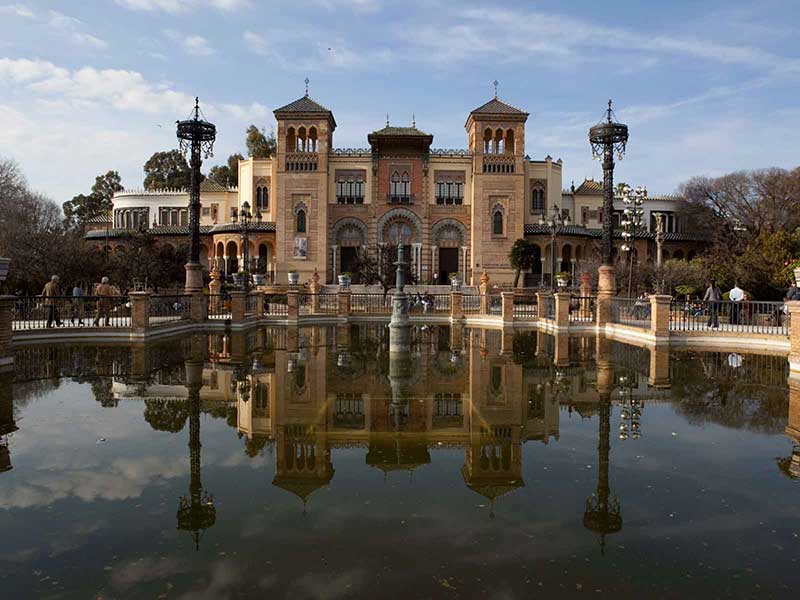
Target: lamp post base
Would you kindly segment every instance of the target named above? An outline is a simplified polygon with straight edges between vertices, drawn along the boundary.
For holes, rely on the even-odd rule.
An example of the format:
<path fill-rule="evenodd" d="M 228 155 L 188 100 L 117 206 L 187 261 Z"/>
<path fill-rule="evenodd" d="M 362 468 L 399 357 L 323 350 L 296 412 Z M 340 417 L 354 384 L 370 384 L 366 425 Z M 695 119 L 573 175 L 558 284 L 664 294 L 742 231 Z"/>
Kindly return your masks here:
<path fill-rule="evenodd" d="M 203 281 L 202 266 L 198 263 L 187 263 L 185 266 L 186 276 L 184 289 L 186 293 L 199 292 L 203 292 Z"/>

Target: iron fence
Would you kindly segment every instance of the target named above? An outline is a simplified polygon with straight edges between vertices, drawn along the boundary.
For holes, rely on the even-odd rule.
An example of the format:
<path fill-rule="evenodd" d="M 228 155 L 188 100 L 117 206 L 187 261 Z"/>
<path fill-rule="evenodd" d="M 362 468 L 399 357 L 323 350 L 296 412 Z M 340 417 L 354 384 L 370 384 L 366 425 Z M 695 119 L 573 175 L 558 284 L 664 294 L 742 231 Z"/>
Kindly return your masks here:
<path fill-rule="evenodd" d="M 782 302 L 754 301 L 733 302 L 729 301 L 683 301 L 673 300 L 670 312 L 670 331 L 697 331 L 710 329 L 769 335 L 790 335 L 790 321 L 786 305 Z"/>
<path fill-rule="evenodd" d="M 15 297 L 12 315 L 12 330 L 16 331 L 40 329 L 63 326 L 70 327 L 126 327 L 130 325 L 130 303 L 127 296 L 86 296 L 78 297 L 64 296 L 54 297 L 32 296 Z"/>
<path fill-rule="evenodd" d="M 554 296 L 550 295 L 545 295 L 540 297 L 541 303 L 540 310 L 539 314 L 541 319 L 546 319 L 555 320 L 555 300 Z"/>
<path fill-rule="evenodd" d="M 351 296 L 351 313 L 378 314 L 390 314 L 392 305 L 392 295 L 361 293 L 353 293 Z"/>
<path fill-rule="evenodd" d="M 315 294 L 308 293 L 299 295 L 299 315 L 324 314 L 337 314 L 338 310 L 338 293 L 323 293 Z"/>
<path fill-rule="evenodd" d="M 451 309 L 451 296 L 448 292 L 444 294 L 418 294 L 410 297 L 409 308 L 410 312 L 414 314 L 422 314 L 445 313 L 449 314 Z"/>
<path fill-rule="evenodd" d="M 650 301 L 646 299 L 612 298 L 610 302 L 610 319 L 612 323 L 622 324 L 628 326 L 649 329 L 651 320 L 651 308 Z"/>
<path fill-rule="evenodd" d="M 249 293 L 246 298 L 245 303 L 245 316 L 258 316 L 264 313 L 264 294 L 260 292 L 253 293 Z"/>
<path fill-rule="evenodd" d="M 151 296 L 149 304 L 149 321 L 151 326 L 155 326 L 166 323 L 184 320 L 189 320 L 191 317 L 191 303 L 192 299 L 191 295 L 184 294 L 182 295 L 165 295 Z"/>
<path fill-rule="evenodd" d="M 570 300 L 569 313 L 569 322 L 594 322 L 596 311 L 595 297 L 591 296 L 572 296 Z"/>

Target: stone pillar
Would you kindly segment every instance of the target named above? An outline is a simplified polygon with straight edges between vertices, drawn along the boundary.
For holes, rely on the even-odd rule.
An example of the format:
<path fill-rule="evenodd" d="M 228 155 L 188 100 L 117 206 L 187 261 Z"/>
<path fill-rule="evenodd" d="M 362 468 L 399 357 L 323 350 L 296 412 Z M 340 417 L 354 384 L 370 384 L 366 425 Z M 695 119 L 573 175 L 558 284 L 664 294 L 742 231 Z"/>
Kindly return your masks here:
<path fill-rule="evenodd" d="M 287 314 L 289 322 L 297 322 L 299 315 L 299 294 L 297 288 L 290 288 L 287 292 Z"/>
<path fill-rule="evenodd" d="M 669 329 L 671 304 L 672 298 L 668 295 L 650 295 L 651 319 L 650 333 L 657 338 L 656 342 L 662 340 L 669 341 Z"/>
<path fill-rule="evenodd" d="M 540 286 L 543 288 L 545 284 L 545 268 L 546 258 L 540 258 L 541 266 L 541 273 Z"/>
<path fill-rule="evenodd" d="M 566 367 L 570 365 L 569 346 L 569 334 L 566 332 L 556 333 L 554 337 L 554 365 L 560 367 Z"/>
<path fill-rule="evenodd" d="M 198 263 L 190 263 L 185 264 L 185 293 L 203 292 L 203 283 L 202 266 Z"/>
<path fill-rule="evenodd" d="M 551 297 L 550 293 L 544 292 L 536 292 L 537 306 L 537 316 L 538 320 L 549 318 L 545 316 L 544 303 L 545 305 L 544 299 Z"/>
<path fill-rule="evenodd" d="M 150 298 L 151 294 L 148 292 L 131 292 L 129 295 L 131 306 L 131 328 L 133 332 L 140 333 L 145 333 L 149 326 Z"/>
<path fill-rule="evenodd" d="M 557 327 L 568 327 L 569 323 L 569 312 L 571 296 L 568 292 L 559 292 L 554 295 L 555 311 L 555 319 Z"/>
<path fill-rule="evenodd" d="M 583 272 L 581 276 L 580 293 L 582 297 L 587 297 L 591 296 L 591 289 L 590 276 L 588 272 Z"/>
<path fill-rule="evenodd" d="M 350 290 L 338 290 L 338 305 L 337 316 L 341 318 L 343 317 L 345 318 L 349 317 L 351 308 L 351 294 Z"/>
<path fill-rule="evenodd" d="M 208 314 L 207 297 L 202 291 L 195 291 L 191 293 L 191 320 L 194 322 L 206 322 Z"/>
<path fill-rule="evenodd" d="M 789 312 L 790 326 L 790 352 L 789 356 L 790 372 L 790 377 L 800 377 L 800 301 L 788 301 L 786 304 Z"/>
<path fill-rule="evenodd" d="M 461 321 L 464 317 L 463 306 L 463 292 L 459 291 L 451 291 L 451 322 Z"/>
<path fill-rule="evenodd" d="M 505 291 L 501 293 L 501 311 L 503 323 L 513 323 L 514 315 L 513 317 L 514 307 L 514 293 Z"/>
<path fill-rule="evenodd" d="M 221 310 L 222 301 L 221 297 L 223 285 L 221 281 L 219 272 L 215 266 L 211 273 L 211 280 L 209 284 L 209 293 L 211 296 L 206 310 L 211 310 L 218 315 Z"/>
<path fill-rule="evenodd" d="M 247 294 L 241 290 L 235 290 L 230 293 L 231 298 L 230 302 L 231 312 L 231 322 L 234 324 L 239 324 L 245 322 L 246 308 L 246 302 Z"/>
<path fill-rule="evenodd" d="M 666 388 L 670 387 L 670 352 L 668 346 L 660 345 L 650 348 L 650 361 L 648 382 L 650 386 L 657 387 Z"/>
<path fill-rule="evenodd" d="M 15 296 L 0 296 L 0 371 L 9 368 L 13 365 L 14 359 L 11 348 L 12 338 L 12 331 L 13 311 Z"/>
<path fill-rule="evenodd" d="M 317 269 L 315 268 L 309 285 L 309 289 L 311 296 L 311 314 L 318 314 L 320 304 L 319 295 L 321 288 L 319 282 L 320 278 Z"/>
<path fill-rule="evenodd" d="M 487 315 L 489 312 L 488 294 L 489 286 L 489 278 L 487 272 L 484 270 L 481 276 L 479 288 L 480 292 L 480 313 L 483 315 Z"/>
<path fill-rule="evenodd" d="M 614 267 L 609 265 L 603 265 L 598 268 L 599 278 L 597 300 L 597 320 L 598 326 L 603 326 L 611 320 L 611 300 L 616 293 L 616 283 Z"/>

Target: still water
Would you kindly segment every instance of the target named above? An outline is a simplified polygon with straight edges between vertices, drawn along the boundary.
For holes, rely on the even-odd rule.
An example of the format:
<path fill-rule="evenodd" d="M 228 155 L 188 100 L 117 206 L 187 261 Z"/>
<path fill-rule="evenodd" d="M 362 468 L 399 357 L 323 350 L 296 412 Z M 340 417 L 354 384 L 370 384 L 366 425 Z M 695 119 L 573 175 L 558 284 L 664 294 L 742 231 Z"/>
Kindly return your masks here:
<path fill-rule="evenodd" d="M 600 597 L 796 597 L 800 582 L 800 447 L 800 393 L 789 389 L 786 357 L 724 353 L 658 352 L 603 340 L 444 327 L 416 329 L 411 354 L 391 357 L 383 325 L 285 329 L 197 335 L 137 347 L 55 346 L 19 347 L 15 372 L 0 380 L 0 598 L 339 598 L 352 597 L 461 598 Z"/>

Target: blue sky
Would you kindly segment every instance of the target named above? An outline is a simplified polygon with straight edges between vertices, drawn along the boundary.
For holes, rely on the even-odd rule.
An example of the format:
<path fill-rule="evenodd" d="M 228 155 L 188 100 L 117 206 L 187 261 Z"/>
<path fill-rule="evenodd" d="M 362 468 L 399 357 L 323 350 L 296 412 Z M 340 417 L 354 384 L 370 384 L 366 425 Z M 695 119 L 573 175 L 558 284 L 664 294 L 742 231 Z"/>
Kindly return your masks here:
<path fill-rule="evenodd" d="M 366 133 L 383 126 L 387 112 L 393 124 L 409 124 L 414 113 L 418 127 L 435 135 L 434 147 L 466 147 L 464 124 L 468 112 L 492 97 L 492 80 L 499 80 L 499 98 L 529 111 L 525 151 L 535 159 L 550 155 L 564 160 L 564 187 L 587 176 L 601 177 L 600 164 L 591 160 L 586 129 L 601 117 L 608 97 L 613 98 L 618 117 L 632 128 L 628 155 L 618 166 L 618 179 L 647 186 L 652 193 L 668 193 L 693 174 L 715 175 L 742 168 L 798 165 L 797 131 L 800 127 L 800 2 L 672 1 L 668 3 L 595 1 L 474 3 L 462 1 L 305 0 L 301 2 L 242 0 L 106 0 L 70 1 L 0 0 L 0 156 L 17 159 L 33 187 L 60 202 L 89 189 L 95 175 L 112 168 L 119 171 L 127 188 L 142 185 L 142 165 L 154 151 L 175 148 L 174 120 L 188 116 L 194 95 L 199 95 L 207 117 L 218 124 L 217 154 L 204 168 L 244 148 L 244 129 L 251 122 L 270 129 L 274 124 L 271 110 L 303 95 L 305 77 L 311 78 L 310 95 L 333 110 L 339 125 L 333 137 L 336 147 L 366 146 Z"/>

